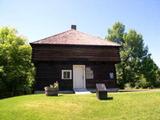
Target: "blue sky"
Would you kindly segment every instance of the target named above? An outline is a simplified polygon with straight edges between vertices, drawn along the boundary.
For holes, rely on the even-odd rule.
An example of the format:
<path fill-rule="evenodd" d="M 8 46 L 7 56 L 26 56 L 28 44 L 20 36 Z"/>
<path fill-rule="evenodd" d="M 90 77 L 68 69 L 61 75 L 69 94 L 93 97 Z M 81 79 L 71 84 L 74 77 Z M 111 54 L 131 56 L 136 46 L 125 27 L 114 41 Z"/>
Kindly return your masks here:
<path fill-rule="evenodd" d="M 149 47 L 149 52 L 152 53 L 152 57 L 160 68 L 160 0 L 0 0 L 0 26 L 8 26 L 16 28 L 20 34 L 28 38 L 29 42 L 30 42 L 70 29 L 70 24 L 76 24 L 78 30 L 84 32 L 97 36 L 104 38 L 107 33 L 107 29 L 113 25 L 116 21 L 120 21 L 126 26 L 126 30 L 133 29 L 142 34 L 144 39 L 145 44 Z"/>

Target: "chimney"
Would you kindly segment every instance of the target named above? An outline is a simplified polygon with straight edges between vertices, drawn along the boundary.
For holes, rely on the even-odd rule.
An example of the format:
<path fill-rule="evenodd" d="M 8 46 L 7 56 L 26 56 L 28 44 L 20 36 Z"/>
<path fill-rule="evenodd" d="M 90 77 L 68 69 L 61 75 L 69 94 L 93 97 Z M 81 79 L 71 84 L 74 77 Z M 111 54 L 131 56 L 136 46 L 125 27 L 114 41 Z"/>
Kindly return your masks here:
<path fill-rule="evenodd" d="M 76 25 L 71 25 L 71 29 L 76 30 Z"/>

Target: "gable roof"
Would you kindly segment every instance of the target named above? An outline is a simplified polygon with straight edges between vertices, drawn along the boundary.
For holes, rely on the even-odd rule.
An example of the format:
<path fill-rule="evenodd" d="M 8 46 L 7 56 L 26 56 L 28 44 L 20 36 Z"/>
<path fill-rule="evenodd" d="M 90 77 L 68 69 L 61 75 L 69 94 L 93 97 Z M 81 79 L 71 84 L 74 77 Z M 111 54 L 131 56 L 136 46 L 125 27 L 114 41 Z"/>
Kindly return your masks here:
<path fill-rule="evenodd" d="M 46 44 L 61 45 L 84 45 L 99 46 L 120 46 L 120 45 L 114 42 L 102 39 L 102 38 L 97 37 L 81 32 L 78 31 L 74 29 L 72 29 L 67 31 L 51 36 L 37 41 L 30 43 L 33 44 Z"/>

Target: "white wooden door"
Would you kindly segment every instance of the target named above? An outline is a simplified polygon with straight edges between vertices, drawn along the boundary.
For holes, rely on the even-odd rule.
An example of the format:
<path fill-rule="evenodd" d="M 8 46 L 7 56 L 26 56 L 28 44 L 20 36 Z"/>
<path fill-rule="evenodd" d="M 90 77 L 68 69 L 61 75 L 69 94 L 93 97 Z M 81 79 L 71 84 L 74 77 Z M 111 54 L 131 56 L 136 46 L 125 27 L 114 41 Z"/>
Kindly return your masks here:
<path fill-rule="evenodd" d="M 86 84 L 85 86 L 86 83 L 85 82 L 85 65 L 73 65 L 73 88 L 86 88 Z"/>

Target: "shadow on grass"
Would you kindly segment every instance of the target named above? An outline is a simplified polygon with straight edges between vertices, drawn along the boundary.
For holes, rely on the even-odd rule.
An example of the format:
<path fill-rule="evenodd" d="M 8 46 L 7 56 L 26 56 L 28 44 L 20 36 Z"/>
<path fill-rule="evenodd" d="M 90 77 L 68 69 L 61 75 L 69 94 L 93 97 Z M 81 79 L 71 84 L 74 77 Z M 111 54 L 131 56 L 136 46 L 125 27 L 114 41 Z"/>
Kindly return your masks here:
<path fill-rule="evenodd" d="M 113 100 L 113 97 L 107 97 L 106 101 L 107 100 Z"/>
<path fill-rule="evenodd" d="M 64 95 L 61 94 L 57 94 L 59 95 L 44 95 L 47 97 L 62 97 Z"/>
<path fill-rule="evenodd" d="M 104 101 L 113 100 L 113 97 L 106 97 L 108 98 L 100 99 L 98 100 Z"/>

